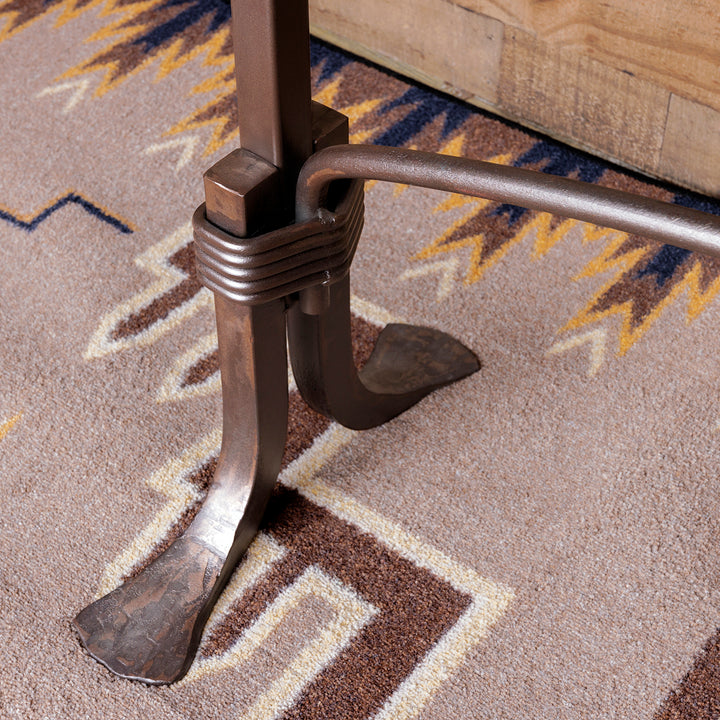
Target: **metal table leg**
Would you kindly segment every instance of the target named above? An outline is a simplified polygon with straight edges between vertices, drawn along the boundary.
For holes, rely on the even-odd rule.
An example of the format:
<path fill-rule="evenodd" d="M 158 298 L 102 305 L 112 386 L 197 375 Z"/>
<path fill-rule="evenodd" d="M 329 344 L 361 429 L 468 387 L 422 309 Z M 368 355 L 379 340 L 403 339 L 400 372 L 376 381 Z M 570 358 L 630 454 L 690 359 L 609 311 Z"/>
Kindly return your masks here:
<path fill-rule="evenodd" d="M 89 653 L 118 675 L 151 683 L 170 683 L 182 677 L 190 666 L 205 623 L 219 595 L 256 532 L 279 470 L 285 439 L 287 416 L 287 371 L 285 351 L 284 304 L 281 300 L 258 307 L 237 307 L 220 297 L 216 303 L 223 395 L 223 442 L 214 480 L 204 504 L 184 534 L 141 573 L 80 612 L 73 623 Z"/>
<path fill-rule="evenodd" d="M 282 298 L 254 306 L 243 305 L 216 294 L 215 301 L 223 395 L 223 442 L 215 476 L 204 505 L 182 536 L 144 571 L 80 612 L 73 622 L 84 645 L 93 656 L 118 675 L 155 684 L 174 682 L 185 674 L 193 658 L 204 624 L 225 584 L 257 530 L 280 467 L 287 426 L 287 371 L 285 325 L 285 302 Z M 292 215 L 292 191 L 299 168 L 312 150 L 308 32 L 306 0 L 257 0 L 242 2 L 233 2 L 233 31 L 240 102 L 241 145 L 255 155 L 242 155 L 240 164 L 225 160 L 205 174 L 207 215 L 216 225 L 240 238 L 251 234 L 259 228 L 283 225 Z"/>
<path fill-rule="evenodd" d="M 279 470 L 287 423 L 285 320 L 287 310 L 291 357 L 300 392 L 315 409 L 358 430 L 380 424 L 414 404 L 432 390 L 474 372 L 479 366 L 471 352 L 441 331 L 392 324 L 384 330 L 367 365 L 358 374 L 350 353 L 349 267 L 362 223 L 362 203 L 357 184 L 336 186 L 326 198 L 328 184 L 345 178 L 375 178 L 465 193 L 557 213 L 645 235 L 689 249 L 720 255 L 720 220 L 714 216 L 570 180 L 480 162 L 397 149 L 347 146 L 347 127 L 334 112 L 310 105 L 309 35 L 306 0 L 232 0 L 233 26 L 239 98 L 241 150 L 230 154 L 205 173 L 206 203 L 195 216 L 199 274 L 215 293 L 223 394 L 223 443 L 215 478 L 203 507 L 183 535 L 140 574 L 82 611 L 74 623 L 87 650 L 116 674 L 150 683 L 170 683 L 186 673 L 213 605 L 257 529 Z M 322 207 L 334 199 L 337 212 Z M 296 208 L 293 215 L 293 193 L 297 181 Z"/>
<path fill-rule="evenodd" d="M 199 274 L 214 291 L 223 394 L 223 442 L 215 477 L 202 508 L 182 536 L 142 572 L 79 613 L 73 623 L 88 652 L 119 676 L 155 684 L 172 683 L 187 673 L 213 605 L 256 532 L 279 471 L 287 425 L 287 372 L 285 348 L 285 310 L 292 307 L 291 342 L 301 389 L 311 403 L 353 428 L 376 425 L 405 410 L 433 389 L 477 370 L 478 364 L 471 352 L 443 333 L 430 329 L 392 326 L 381 337 L 377 351 L 359 377 L 351 361 L 348 269 L 362 223 L 362 204 L 355 188 L 346 189 L 346 215 L 335 217 L 338 228 L 325 231 L 322 221 L 293 226 L 294 189 L 301 166 L 313 150 L 347 141 L 347 120 L 327 109 L 310 104 L 309 36 L 306 0 L 233 0 L 233 33 L 238 83 L 241 151 L 234 151 L 205 174 L 206 203 L 198 219 Z M 332 349 L 342 347 L 342 362 L 335 363 Z M 331 288 L 313 290 L 330 277 Z M 343 389 L 352 386 L 355 393 L 345 398 Z M 309 303 L 319 315 L 305 314 Z M 312 392 L 317 379 L 320 395 Z"/>

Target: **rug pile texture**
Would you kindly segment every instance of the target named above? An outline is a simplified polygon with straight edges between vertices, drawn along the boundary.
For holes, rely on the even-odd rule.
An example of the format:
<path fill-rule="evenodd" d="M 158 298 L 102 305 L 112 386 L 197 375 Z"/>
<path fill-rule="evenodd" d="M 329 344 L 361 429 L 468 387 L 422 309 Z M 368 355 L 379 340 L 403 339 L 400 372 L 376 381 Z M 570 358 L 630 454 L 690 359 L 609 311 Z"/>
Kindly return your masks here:
<path fill-rule="evenodd" d="M 206 493 L 220 444 L 221 402 L 212 296 L 195 278 L 190 217 L 203 198 L 202 172 L 238 144 L 228 5 L 219 0 L 0 0 L 0 717 L 11 719 L 241 720 L 528 718 L 709 719 L 720 714 L 720 461 L 720 262 L 634 236 L 498 203 L 383 183 L 366 184 L 366 226 L 352 270 L 354 329 L 359 351 L 370 347 L 384 323 L 402 321 L 437 327 L 455 335 L 479 356 L 483 368 L 378 429 L 353 433 L 308 411 L 293 389 L 288 444 L 279 485 L 262 529 L 210 620 L 189 676 L 175 686 L 154 688 L 118 679 L 84 653 L 69 625 L 77 611 L 149 562 L 184 526 Z M 630 175 L 379 69 L 320 42 L 312 42 L 313 97 L 349 115 L 351 141 L 410 147 L 478 158 L 607 185 L 715 212 L 715 202 Z"/>

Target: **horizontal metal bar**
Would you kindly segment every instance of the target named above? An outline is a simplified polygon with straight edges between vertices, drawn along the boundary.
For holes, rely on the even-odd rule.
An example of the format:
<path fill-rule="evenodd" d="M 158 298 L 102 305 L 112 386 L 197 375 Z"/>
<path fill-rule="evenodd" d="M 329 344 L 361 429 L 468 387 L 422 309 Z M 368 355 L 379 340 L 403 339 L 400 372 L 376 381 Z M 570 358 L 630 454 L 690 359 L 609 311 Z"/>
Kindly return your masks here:
<path fill-rule="evenodd" d="M 296 220 L 305 220 L 315 216 L 321 206 L 324 187 L 332 181 L 344 178 L 362 178 L 402 183 L 474 196 L 556 214 L 635 234 L 701 253 L 720 256 L 720 218 L 703 212 L 593 184 L 550 175 L 534 171 L 464 158 L 459 158 L 413 150 L 376 146 L 346 145 L 327 148 L 310 157 L 299 175 L 296 194 Z"/>

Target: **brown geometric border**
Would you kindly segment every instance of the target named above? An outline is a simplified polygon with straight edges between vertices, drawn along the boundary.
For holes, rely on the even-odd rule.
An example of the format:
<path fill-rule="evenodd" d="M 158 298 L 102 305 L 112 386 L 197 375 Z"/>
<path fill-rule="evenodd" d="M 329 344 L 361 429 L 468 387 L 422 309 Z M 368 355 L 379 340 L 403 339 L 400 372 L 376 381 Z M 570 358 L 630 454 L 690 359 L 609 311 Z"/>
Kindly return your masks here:
<path fill-rule="evenodd" d="M 471 598 L 425 568 L 419 567 L 385 546 L 369 533 L 365 533 L 290 489 L 280 488 L 272 502 L 264 530 L 286 550 L 283 556 L 261 580 L 236 601 L 227 615 L 212 631 L 204 644 L 203 654 L 207 657 L 223 653 L 262 612 L 308 568 L 315 567 L 354 590 L 362 599 L 380 610 L 330 665 L 321 672 L 301 693 L 293 707 L 281 717 L 288 719 L 361 720 L 377 712 L 418 663 L 470 605 Z"/>
<path fill-rule="evenodd" d="M 716 720 L 720 715 L 720 630 L 709 639 L 702 651 L 696 659 L 694 665 L 676 689 L 672 691 L 656 714 L 653 720 Z"/>

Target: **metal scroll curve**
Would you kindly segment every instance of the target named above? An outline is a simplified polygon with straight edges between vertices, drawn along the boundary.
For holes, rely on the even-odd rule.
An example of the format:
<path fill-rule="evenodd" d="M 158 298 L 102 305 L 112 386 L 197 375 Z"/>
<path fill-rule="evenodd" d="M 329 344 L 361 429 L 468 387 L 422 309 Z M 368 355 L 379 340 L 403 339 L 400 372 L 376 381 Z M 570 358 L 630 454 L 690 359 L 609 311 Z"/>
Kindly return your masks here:
<path fill-rule="evenodd" d="M 547 212 L 639 235 L 689 250 L 720 256 L 720 217 L 689 208 L 581 181 L 554 176 L 535 171 L 466 158 L 449 156 L 401 148 L 359 145 L 337 145 L 317 152 L 306 161 L 299 174 L 296 189 L 296 217 L 299 222 L 318 216 L 324 192 L 331 182 L 342 179 L 359 178 L 395 182 L 468 195 Z"/>

